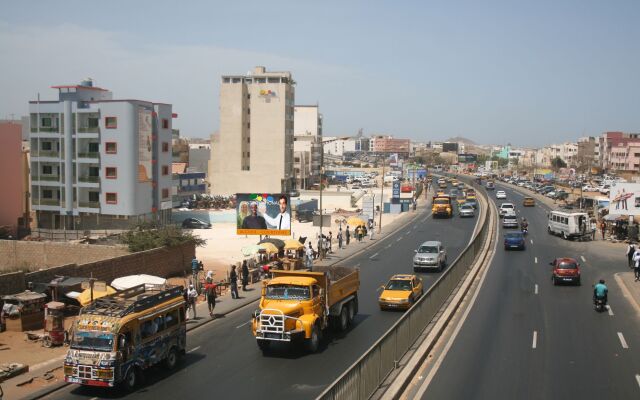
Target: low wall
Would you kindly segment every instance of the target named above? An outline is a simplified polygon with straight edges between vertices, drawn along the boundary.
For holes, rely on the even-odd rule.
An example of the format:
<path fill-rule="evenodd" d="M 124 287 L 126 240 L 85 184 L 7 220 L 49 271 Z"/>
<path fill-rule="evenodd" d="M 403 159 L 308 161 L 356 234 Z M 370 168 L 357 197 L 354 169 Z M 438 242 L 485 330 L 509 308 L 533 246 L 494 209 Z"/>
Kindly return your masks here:
<path fill-rule="evenodd" d="M 329 191 L 323 190 L 322 195 L 323 200 L 322 205 L 323 209 L 328 210 L 341 208 L 344 209 L 351 209 L 351 203 L 352 191 L 347 191 L 347 190 L 339 192 Z M 300 191 L 299 199 L 304 201 L 308 200 L 315 199 L 319 202 L 320 191 L 306 191 Z"/>
<path fill-rule="evenodd" d="M 11 268 L 22 268 L 27 269 L 52 267 L 64 264 L 78 264 L 103 260 L 123 255 L 130 254 L 126 246 L 114 246 L 66 243 L 50 242 L 37 242 L 6 240 L 0 240 L 0 270 Z"/>
<path fill-rule="evenodd" d="M 181 275 L 190 270 L 191 261 L 195 256 L 195 244 L 184 244 L 168 248 L 159 248 L 120 256 L 104 260 L 80 264 L 67 264 L 27 273 L 20 272 L 0 275 L 0 295 L 17 293 L 25 289 L 28 282 L 48 282 L 58 275 L 78 277 L 92 277 L 109 282 L 119 277 L 137 274 L 149 274 L 164 277 Z"/>

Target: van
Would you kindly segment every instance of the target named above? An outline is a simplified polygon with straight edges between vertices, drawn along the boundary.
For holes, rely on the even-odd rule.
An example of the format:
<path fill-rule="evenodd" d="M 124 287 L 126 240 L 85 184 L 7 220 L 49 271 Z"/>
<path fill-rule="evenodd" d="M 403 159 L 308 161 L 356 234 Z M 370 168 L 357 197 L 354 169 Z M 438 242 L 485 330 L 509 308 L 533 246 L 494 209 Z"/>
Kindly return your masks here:
<path fill-rule="evenodd" d="M 580 237 L 591 233 L 591 228 L 588 215 L 587 213 L 579 212 L 573 212 L 553 211 L 549 214 L 548 225 L 548 233 L 562 236 L 565 239 Z"/>

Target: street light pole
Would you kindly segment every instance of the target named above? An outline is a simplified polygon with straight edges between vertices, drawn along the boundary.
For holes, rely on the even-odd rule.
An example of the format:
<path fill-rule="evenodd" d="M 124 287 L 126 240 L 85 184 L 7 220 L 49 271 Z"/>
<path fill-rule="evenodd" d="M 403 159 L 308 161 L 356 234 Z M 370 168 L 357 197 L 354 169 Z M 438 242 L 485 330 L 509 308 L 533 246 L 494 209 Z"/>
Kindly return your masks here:
<path fill-rule="evenodd" d="M 382 159 L 382 187 L 380 199 L 379 221 L 378 226 L 378 234 L 380 234 L 382 229 L 382 225 L 383 203 L 384 187 L 385 183 L 385 159 L 383 154 Z"/>

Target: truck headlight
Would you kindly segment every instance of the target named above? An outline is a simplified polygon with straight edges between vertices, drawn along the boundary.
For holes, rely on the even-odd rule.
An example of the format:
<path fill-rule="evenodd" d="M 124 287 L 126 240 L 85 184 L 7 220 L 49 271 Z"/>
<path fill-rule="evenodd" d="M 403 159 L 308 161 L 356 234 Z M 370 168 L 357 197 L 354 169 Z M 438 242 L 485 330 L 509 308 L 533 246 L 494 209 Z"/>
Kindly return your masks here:
<path fill-rule="evenodd" d="M 303 325 L 302 321 L 298 320 L 296 322 L 296 330 L 301 330 L 303 329 Z"/>

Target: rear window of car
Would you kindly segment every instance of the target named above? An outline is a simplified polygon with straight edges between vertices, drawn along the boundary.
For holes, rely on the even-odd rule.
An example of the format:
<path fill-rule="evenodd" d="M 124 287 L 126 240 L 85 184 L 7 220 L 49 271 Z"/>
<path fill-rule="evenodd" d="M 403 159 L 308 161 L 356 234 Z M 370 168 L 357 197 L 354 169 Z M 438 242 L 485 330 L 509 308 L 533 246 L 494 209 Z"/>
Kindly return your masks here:
<path fill-rule="evenodd" d="M 503 209 L 511 209 L 515 207 L 511 204 L 504 204 L 500 207 Z"/>
<path fill-rule="evenodd" d="M 523 200 L 528 201 L 534 201 L 534 199 L 530 197 L 525 197 L 525 199 Z"/>
<path fill-rule="evenodd" d="M 506 215 L 504 218 L 505 221 L 510 220 L 510 221 L 513 220 L 517 220 L 517 217 L 514 215 Z"/>
<path fill-rule="evenodd" d="M 523 237 L 523 235 L 519 233 L 510 233 L 505 235 L 505 238 L 510 239 L 519 239 Z"/>
<path fill-rule="evenodd" d="M 577 264 L 572 262 L 560 262 L 558 266 L 559 269 L 575 269 L 577 268 Z"/>

